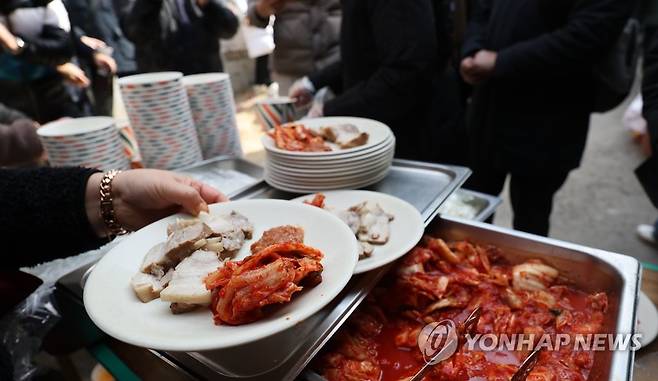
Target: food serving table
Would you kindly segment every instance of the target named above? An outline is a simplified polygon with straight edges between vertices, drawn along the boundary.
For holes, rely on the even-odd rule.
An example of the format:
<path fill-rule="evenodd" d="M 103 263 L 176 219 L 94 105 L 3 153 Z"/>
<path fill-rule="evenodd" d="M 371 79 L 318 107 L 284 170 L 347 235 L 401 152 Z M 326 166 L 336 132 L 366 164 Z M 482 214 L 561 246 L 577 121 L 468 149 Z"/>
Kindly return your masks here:
<path fill-rule="evenodd" d="M 89 267 L 79 269 L 61 279 L 58 285 L 62 315 L 74 317 L 73 324 L 68 324 L 73 337 L 80 337 L 82 342 L 107 368 L 121 379 L 153 379 L 182 380 L 189 379 L 242 380 L 294 380 L 301 374 L 308 379 L 318 379 L 313 373 L 305 370 L 314 357 L 338 330 L 392 265 L 389 265 L 354 277 L 337 298 L 315 315 L 288 330 L 253 343 L 211 352 L 163 352 L 134 347 L 109 338 L 101 333 L 86 316 L 82 303 L 82 286 Z M 384 180 L 367 189 L 395 195 L 409 202 L 419 209 L 430 232 L 441 234 L 448 239 L 474 239 L 494 244 L 517 256 L 550 257 L 552 261 L 572 269 L 571 278 L 577 281 L 588 280 L 581 286 L 603 289 L 610 293 L 612 312 L 606 326 L 612 332 L 633 333 L 640 274 L 640 264 L 631 258 L 548 239 L 539 238 L 510 230 L 462 220 L 437 217 L 439 207 L 447 197 L 458 189 L 471 172 L 465 168 L 399 160 L 395 160 L 392 170 Z M 228 193 L 232 199 L 266 198 L 289 199 L 298 196 L 276 190 L 258 179 L 259 167 L 237 159 L 216 159 L 180 171 L 213 183 L 207 173 L 214 172 L 213 176 L 233 178 L 239 185 Z M 597 358 L 595 368 L 602 379 L 628 380 L 632 374 L 633 352 L 606 352 Z M 485 214 L 480 215 L 481 220 L 489 217 Z M 241 177 L 233 172 L 247 175 Z"/>

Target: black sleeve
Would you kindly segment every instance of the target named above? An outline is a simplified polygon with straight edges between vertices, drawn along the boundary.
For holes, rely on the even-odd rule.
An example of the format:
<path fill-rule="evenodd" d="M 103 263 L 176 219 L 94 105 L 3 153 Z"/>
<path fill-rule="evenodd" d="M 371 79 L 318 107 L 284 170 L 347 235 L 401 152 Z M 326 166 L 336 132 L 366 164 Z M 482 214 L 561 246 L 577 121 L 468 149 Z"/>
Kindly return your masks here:
<path fill-rule="evenodd" d="M 0 169 L 0 235 L 0 240 L 3 246 L 3 257 L 1 269 L 10 270 L 23 266 L 29 266 L 53 259 L 77 254 L 81 252 L 99 247 L 102 243 L 94 234 L 86 215 L 85 206 L 85 191 L 88 178 L 97 171 L 83 168 L 43 168 L 39 169 Z"/>
<path fill-rule="evenodd" d="M 585 69 L 601 58 L 619 36 L 635 5 L 635 0 L 586 0 L 578 3 L 571 12 L 565 25 L 550 33 L 545 34 L 533 39 L 519 43 L 499 51 L 494 76 L 500 78 L 511 76 L 517 79 L 553 76 L 558 76 Z"/>
<path fill-rule="evenodd" d="M 643 115 L 647 122 L 653 148 L 654 152 L 658 152 L 658 33 L 654 33 L 651 41 L 649 50 L 645 52 L 644 63 L 644 74 L 642 86 L 643 106 Z"/>
<path fill-rule="evenodd" d="M 24 59 L 29 62 L 51 66 L 56 66 L 70 61 L 74 53 L 73 45 L 69 33 L 59 27 L 50 25 L 44 25 L 41 33 L 39 37 L 35 39 L 25 39 L 25 46 L 19 57 Z"/>
<path fill-rule="evenodd" d="M 160 12 L 162 5 L 162 0 L 135 0 L 134 2 L 127 5 L 123 9 L 121 17 L 122 26 L 124 27 L 124 32 L 129 39 L 136 44 L 140 45 L 149 44 L 150 42 L 159 38 Z"/>
<path fill-rule="evenodd" d="M 369 20 L 354 20 L 371 26 L 374 39 L 373 43 L 379 57 L 380 65 L 368 79 L 344 90 L 341 95 L 324 104 L 324 114 L 328 116 L 347 115 L 365 117 L 387 122 L 391 122 L 408 113 L 415 105 L 419 95 L 431 86 L 432 72 L 437 67 L 437 47 L 431 0 L 370 0 L 368 6 Z"/>
<path fill-rule="evenodd" d="M 76 26 L 71 29 L 71 36 L 75 49 L 76 55 L 80 58 L 88 62 L 93 62 L 93 56 L 95 52 L 92 48 L 82 42 L 82 37 L 88 34 L 81 28 Z"/>
<path fill-rule="evenodd" d="M 343 89 L 342 61 L 338 60 L 319 71 L 309 75 L 309 79 L 315 87 L 318 90 L 324 87 L 330 87 L 335 94 L 341 94 Z"/>
<path fill-rule="evenodd" d="M 491 0 L 475 0 L 473 3 L 473 7 L 471 19 L 468 23 L 462 48 L 462 57 L 468 57 L 483 49 L 485 45 L 484 41 L 485 41 L 487 27 L 489 20 L 491 8 Z"/>
<path fill-rule="evenodd" d="M 237 33 L 240 23 L 234 12 L 227 7 L 219 0 L 210 0 L 204 10 L 204 15 L 213 27 L 215 35 L 219 38 L 226 39 L 233 37 Z"/>

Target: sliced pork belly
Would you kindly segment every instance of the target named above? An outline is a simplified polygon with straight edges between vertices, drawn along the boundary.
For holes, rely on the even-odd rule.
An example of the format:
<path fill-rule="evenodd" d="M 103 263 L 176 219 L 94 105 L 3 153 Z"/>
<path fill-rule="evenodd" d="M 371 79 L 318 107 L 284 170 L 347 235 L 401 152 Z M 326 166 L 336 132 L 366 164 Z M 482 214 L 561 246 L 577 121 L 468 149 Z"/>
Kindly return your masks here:
<path fill-rule="evenodd" d="M 161 277 L 164 276 L 165 272 L 171 268 L 172 268 L 176 265 L 165 255 L 165 243 L 159 243 L 149 250 L 143 260 L 142 266 L 140 270 L 145 274 L 151 274 L 157 277 Z"/>
<path fill-rule="evenodd" d="M 298 226 L 286 225 L 269 229 L 263 233 L 261 239 L 251 245 L 251 253 L 255 254 L 268 247 L 274 244 L 281 243 L 303 243 L 304 239 L 304 229 Z"/>
<path fill-rule="evenodd" d="M 131 278 L 131 286 L 137 296 L 142 302 L 146 303 L 159 297 L 162 290 L 167 286 L 173 275 L 173 269 L 166 273 L 163 277 L 158 277 L 151 274 L 138 273 Z"/>
<path fill-rule="evenodd" d="M 327 127 L 322 127 L 320 130 L 323 137 L 329 141 L 334 143 L 345 149 L 361 146 L 367 143 L 369 137 L 368 133 L 360 132 L 356 126 L 349 124 L 344 124 Z"/>
<path fill-rule="evenodd" d="M 168 260 L 172 262 L 174 266 L 194 252 L 197 249 L 205 244 L 205 239 L 210 236 L 213 232 L 209 226 L 202 222 L 198 222 L 189 226 L 179 229 L 174 230 L 168 238 L 164 248 L 165 255 Z"/>
<path fill-rule="evenodd" d="M 167 287 L 160 294 L 160 298 L 164 301 L 173 303 L 203 305 L 209 304 L 211 300 L 211 293 L 206 288 L 204 281 L 207 275 L 217 270 L 222 264 L 216 253 L 208 251 L 199 250 L 181 261 L 176 267 L 174 271 L 173 276 Z"/>
<path fill-rule="evenodd" d="M 251 239 L 253 232 L 253 224 L 244 216 L 234 211 L 227 215 L 214 215 L 204 214 L 200 215 L 200 219 L 211 228 L 213 237 L 221 237 L 221 243 L 223 250 L 231 254 L 236 252 L 242 248 L 246 239 Z"/>
<path fill-rule="evenodd" d="M 360 228 L 357 236 L 359 240 L 374 244 L 384 244 L 388 241 L 390 234 L 389 223 L 394 217 L 388 214 L 375 202 L 366 201 L 349 209 L 357 212 L 360 217 Z"/>
<path fill-rule="evenodd" d="M 339 217 L 342 221 L 346 223 L 355 235 L 358 233 L 361 223 L 361 219 L 359 215 L 356 211 L 349 209 L 351 210 L 339 210 L 337 211 L 331 210 L 335 215 Z"/>

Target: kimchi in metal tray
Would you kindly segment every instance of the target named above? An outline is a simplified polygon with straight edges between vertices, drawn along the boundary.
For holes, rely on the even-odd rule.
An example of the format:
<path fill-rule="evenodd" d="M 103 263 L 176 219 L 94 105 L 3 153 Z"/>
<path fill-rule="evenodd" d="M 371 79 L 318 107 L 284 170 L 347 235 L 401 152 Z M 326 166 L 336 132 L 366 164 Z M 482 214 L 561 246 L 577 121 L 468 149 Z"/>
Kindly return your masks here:
<path fill-rule="evenodd" d="M 475 244 L 493 245 L 501 249 L 504 258 L 512 264 L 522 263 L 529 259 L 539 259 L 558 270 L 569 283 L 577 289 L 589 293 L 605 292 L 608 297 L 608 309 L 603 322 L 603 332 L 615 334 L 634 334 L 635 328 L 637 299 L 640 288 L 641 267 L 639 262 L 631 257 L 532 235 L 478 222 L 473 222 L 437 216 L 426 229 L 427 234 L 449 241 L 459 241 L 466 240 Z M 629 350 L 623 351 L 595 351 L 594 361 L 587 380 L 632 380 L 634 352 Z M 308 369 L 303 376 L 310 381 L 321 381 L 325 379 Z"/>

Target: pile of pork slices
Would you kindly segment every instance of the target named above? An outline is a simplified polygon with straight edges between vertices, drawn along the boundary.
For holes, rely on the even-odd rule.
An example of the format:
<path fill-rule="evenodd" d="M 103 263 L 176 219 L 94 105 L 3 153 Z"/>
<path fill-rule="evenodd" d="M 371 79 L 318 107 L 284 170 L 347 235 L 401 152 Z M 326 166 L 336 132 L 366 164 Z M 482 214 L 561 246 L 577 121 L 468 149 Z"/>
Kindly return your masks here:
<path fill-rule="evenodd" d="M 251 239 L 254 229 L 253 224 L 244 216 L 234 211 L 227 215 L 210 215 L 204 212 L 198 218 L 189 220 L 178 220 L 167 227 L 167 240 L 154 246 L 146 255 L 139 272 L 131 279 L 131 285 L 138 298 L 145 303 L 157 298 L 170 303 L 170 309 L 175 314 L 187 312 L 203 306 L 208 306 L 211 301 L 211 293 L 204 284 L 205 277 L 220 267 L 223 261 L 232 258 L 242 247 L 247 239 Z"/>

